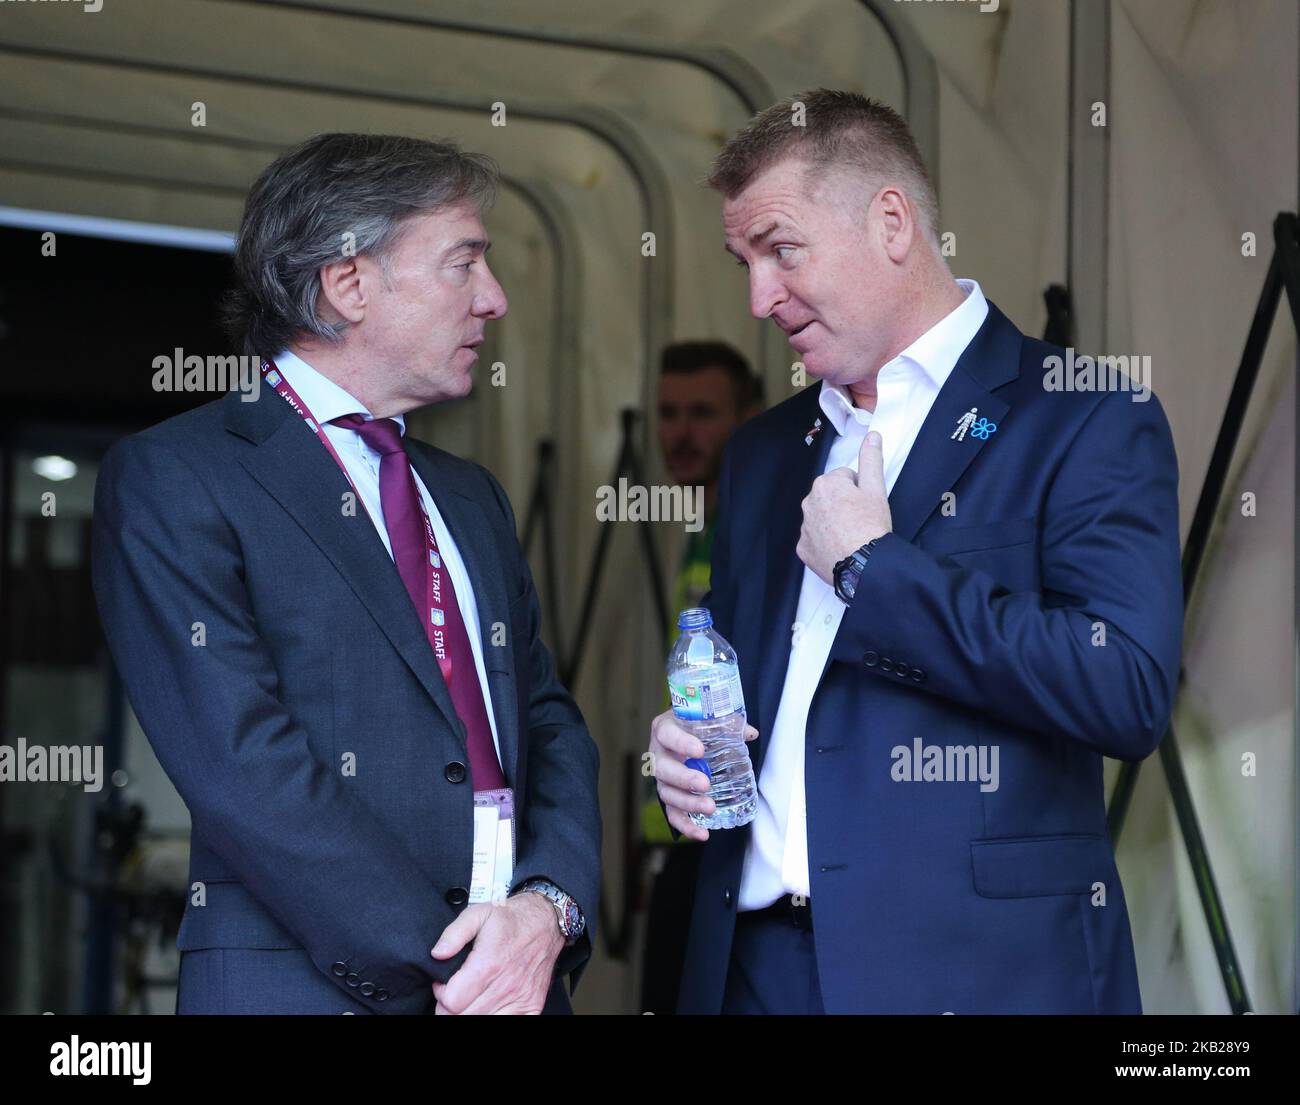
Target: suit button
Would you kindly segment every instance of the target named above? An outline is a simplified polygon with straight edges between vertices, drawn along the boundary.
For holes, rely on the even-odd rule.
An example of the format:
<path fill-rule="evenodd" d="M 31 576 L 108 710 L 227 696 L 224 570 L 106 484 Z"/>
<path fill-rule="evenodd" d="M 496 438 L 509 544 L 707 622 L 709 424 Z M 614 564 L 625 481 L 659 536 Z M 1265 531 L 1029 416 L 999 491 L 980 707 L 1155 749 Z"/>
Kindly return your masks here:
<path fill-rule="evenodd" d="M 726 888 L 723 892 L 723 902 L 725 907 L 730 907 L 732 900 L 732 892 L 730 888 Z"/>
<path fill-rule="evenodd" d="M 376 1001 L 383 1001 L 388 999 L 390 993 L 386 990 L 381 988 L 376 990 L 374 996 Z"/>
<path fill-rule="evenodd" d="M 338 977 L 343 977 L 347 972 L 347 965 L 343 962 L 340 961 L 333 964 L 332 969 L 333 974 Z"/>
<path fill-rule="evenodd" d="M 863 661 L 866 666 L 873 667 L 877 665 L 879 658 L 877 653 L 873 651 L 869 651 L 864 654 Z"/>
<path fill-rule="evenodd" d="M 376 988 L 372 982 L 366 981 L 361 984 L 359 989 L 361 994 L 368 997 L 374 993 Z"/>
<path fill-rule="evenodd" d="M 456 784 L 463 782 L 466 777 L 466 768 L 464 764 L 456 761 L 447 764 L 444 770 L 444 775 L 447 781 Z"/>
<path fill-rule="evenodd" d="M 354 988 L 358 986 L 360 982 L 359 976 L 356 972 L 346 974 L 345 982 L 348 986 Z"/>
<path fill-rule="evenodd" d="M 926 673 L 922 670 L 918 668 L 913 668 L 911 674 L 911 679 L 916 682 L 923 682 L 926 677 Z"/>
<path fill-rule="evenodd" d="M 902 678 L 907 678 L 911 669 L 905 662 L 897 662 L 895 666 L 895 674 Z"/>
<path fill-rule="evenodd" d="M 446 899 L 448 903 L 454 907 L 464 906 L 468 900 L 468 891 L 462 887 L 452 887 L 446 894 Z"/>
<path fill-rule="evenodd" d="M 893 671 L 894 667 L 892 659 L 887 657 L 881 657 L 879 667 L 880 665 L 881 670 L 888 672 Z"/>

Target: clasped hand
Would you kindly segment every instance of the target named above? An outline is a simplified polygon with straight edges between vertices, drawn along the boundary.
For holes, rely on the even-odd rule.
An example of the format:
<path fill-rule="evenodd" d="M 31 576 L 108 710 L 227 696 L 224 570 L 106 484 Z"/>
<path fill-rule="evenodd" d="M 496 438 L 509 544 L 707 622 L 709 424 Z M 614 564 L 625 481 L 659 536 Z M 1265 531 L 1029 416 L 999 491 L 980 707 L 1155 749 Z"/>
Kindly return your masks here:
<path fill-rule="evenodd" d="M 555 909 L 549 900 L 536 892 L 525 892 L 495 902 L 469 905 L 447 926 L 430 952 L 434 959 L 445 960 L 457 954 L 468 944 L 474 944 L 464 962 L 446 983 L 432 983 L 437 1014 L 540 1014 L 553 979 L 554 965 L 564 944 Z"/>

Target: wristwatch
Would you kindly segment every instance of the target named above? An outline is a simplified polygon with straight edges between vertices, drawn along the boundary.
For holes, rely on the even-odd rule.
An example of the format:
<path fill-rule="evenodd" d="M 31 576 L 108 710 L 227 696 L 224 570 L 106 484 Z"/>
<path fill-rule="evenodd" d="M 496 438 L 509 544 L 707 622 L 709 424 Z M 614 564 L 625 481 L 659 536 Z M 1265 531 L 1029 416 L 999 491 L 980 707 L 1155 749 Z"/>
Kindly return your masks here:
<path fill-rule="evenodd" d="M 863 570 L 874 547 L 882 539 L 878 537 L 866 543 L 834 566 L 833 572 L 834 592 L 846 606 L 852 603 Z"/>
<path fill-rule="evenodd" d="M 571 946 L 578 940 L 585 928 L 585 917 L 574 899 L 549 880 L 542 878 L 533 878 L 527 880 L 516 889 L 516 893 L 529 892 L 540 893 L 552 903 L 557 911 L 559 928 L 565 939 L 566 946 Z"/>

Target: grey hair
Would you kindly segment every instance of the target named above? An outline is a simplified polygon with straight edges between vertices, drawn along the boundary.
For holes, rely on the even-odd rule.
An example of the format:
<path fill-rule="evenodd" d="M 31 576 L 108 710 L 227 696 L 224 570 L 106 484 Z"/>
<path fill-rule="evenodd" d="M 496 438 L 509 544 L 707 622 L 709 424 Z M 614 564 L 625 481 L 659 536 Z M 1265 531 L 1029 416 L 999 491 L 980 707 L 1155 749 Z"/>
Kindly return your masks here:
<path fill-rule="evenodd" d="M 379 263 L 387 279 L 390 255 L 410 218 L 471 201 L 481 209 L 493 203 L 499 179 L 498 167 L 489 156 L 462 151 L 455 143 L 389 135 L 334 133 L 317 135 L 281 155 L 261 173 L 247 197 L 233 260 L 235 286 L 222 304 L 225 324 L 246 355 L 273 356 L 302 335 L 313 335 L 337 344 L 349 323 L 327 323 L 317 315 L 320 269 L 348 255 L 368 255 Z"/>

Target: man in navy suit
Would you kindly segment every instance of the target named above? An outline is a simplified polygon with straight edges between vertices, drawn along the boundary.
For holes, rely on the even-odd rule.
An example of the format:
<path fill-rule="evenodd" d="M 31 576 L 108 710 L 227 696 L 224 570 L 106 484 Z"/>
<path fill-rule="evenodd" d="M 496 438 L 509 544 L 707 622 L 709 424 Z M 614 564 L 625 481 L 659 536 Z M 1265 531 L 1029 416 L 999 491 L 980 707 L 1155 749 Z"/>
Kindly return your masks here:
<path fill-rule="evenodd" d="M 106 456 L 95 493 L 94 582 L 106 633 L 139 720 L 192 815 L 189 898 L 180 933 L 179 1013 L 389 1013 L 570 1012 L 563 976 L 576 983 L 590 952 L 600 873 L 596 749 L 539 636 L 539 603 L 504 490 L 485 468 L 404 436 L 406 411 L 467 394 L 486 324 L 506 313 L 506 298 L 488 267 L 481 211 L 496 185 L 492 163 L 449 145 L 393 136 L 332 134 L 309 140 L 271 164 L 250 191 L 237 246 L 230 320 L 262 371 L 256 402 L 231 394 L 117 443 Z"/>
<path fill-rule="evenodd" d="M 1176 461 L 1168 424 L 1155 397 L 1118 376 L 1108 390 L 1081 376 L 1062 387 L 1064 351 L 1023 335 L 970 280 L 954 280 L 940 254 L 936 196 L 906 125 L 892 110 L 856 95 L 819 89 L 762 112 L 721 151 L 709 182 L 722 194 L 726 248 L 748 269 L 752 314 L 779 324 L 806 374 L 819 381 L 744 426 L 731 441 L 723 466 L 710 600 L 714 623 L 738 656 L 759 793 L 755 819 L 746 827 L 709 834 L 687 818 L 714 810 L 706 776 L 683 763 L 704 749 L 666 713 L 653 722 L 650 746 L 661 798 L 675 830 L 705 841 L 679 1011 L 711 1013 L 1137 1013 L 1142 1010 L 1126 906 L 1105 824 L 1102 756 L 1136 762 L 1155 750 L 1168 721 L 1179 670 L 1182 619 Z"/>

